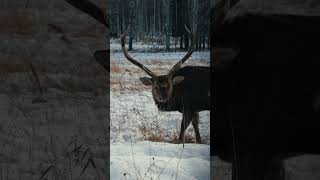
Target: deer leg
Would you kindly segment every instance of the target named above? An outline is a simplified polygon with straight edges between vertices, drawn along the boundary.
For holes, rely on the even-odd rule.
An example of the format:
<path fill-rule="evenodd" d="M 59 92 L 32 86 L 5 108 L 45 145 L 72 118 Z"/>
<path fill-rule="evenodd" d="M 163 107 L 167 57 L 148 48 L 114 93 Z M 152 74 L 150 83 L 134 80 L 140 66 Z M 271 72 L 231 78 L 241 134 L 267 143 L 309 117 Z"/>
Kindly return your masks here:
<path fill-rule="evenodd" d="M 199 113 L 197 112 L 196 111 L 193 115 L 192 119 L 192 123 L 195 131 L 196 137 L 196 141 L 197 143 L 201 143 L 201 139 L 199 131 Z"/>
<path fill-rule="evenodd" d="M 193 112 L 188 111 L 184 111 L 186 112 L 183 112 L 182 116 L 183 114 L 183 116 L 181 124 L 181 128 L 179 137 L 179 141 L 182 142 L 183 142 L 184 138 L 185 131 L 189 125 L 192 119 Z"/>

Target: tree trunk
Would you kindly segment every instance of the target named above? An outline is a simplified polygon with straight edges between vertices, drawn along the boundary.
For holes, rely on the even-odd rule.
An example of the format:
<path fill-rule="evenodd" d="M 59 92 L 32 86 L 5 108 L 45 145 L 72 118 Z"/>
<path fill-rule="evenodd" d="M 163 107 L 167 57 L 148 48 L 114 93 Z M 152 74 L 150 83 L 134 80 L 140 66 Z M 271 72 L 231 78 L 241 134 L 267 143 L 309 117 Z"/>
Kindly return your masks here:
<path fill-rule="evenodd" d="M 181 35 L 180 38 L 180 49 L 183 49 L 183 35 Z"/>
<path fill-rule="evenodd" d="M 185 45 L 185 49 L 188 49 L 189 47 L 189 36 L 187 35 L 184 36 Z"/>
<path fill-rule="evenodd" d="M 129 3 L 129 23 L 130 27 L 129 32 L 129 50 L 132 50 L 133 49 L 132 45 L 133 39 L 136 34 L 135 33 L 134 20 L 135 22 L 135 0 L 130 0 Z"/>
<path fill-rule="evenodd" d="M 205 35 L 203 33 L 202 38 L 202 44 L 204 50 L 205 48 Z"/>

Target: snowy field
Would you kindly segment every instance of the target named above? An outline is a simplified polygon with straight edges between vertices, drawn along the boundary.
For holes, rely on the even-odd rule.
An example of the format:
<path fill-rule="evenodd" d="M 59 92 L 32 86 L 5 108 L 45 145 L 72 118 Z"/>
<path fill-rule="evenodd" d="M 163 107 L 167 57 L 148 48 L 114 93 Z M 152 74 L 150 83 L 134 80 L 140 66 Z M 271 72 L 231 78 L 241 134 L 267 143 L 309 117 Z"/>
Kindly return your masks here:
<path fill-rule="evenodd" d="M 200 120 L 199 127 L 203 144 L 195 144 L 195 134 L 191 124 L 186 132 L 186 143 L 184 149 L 181 144 L 175 144 L 180 128 L 181 114 L 177 112 L 162 112 L 158 111 L 153 101 L 150 87 L 145 86 L 137 79 L 142 76 L 147 76 L 144 72 L 126 60 L 120 50 L 120 45 L 112 43 L 111 45 L 114 49 L 111 54 L 111 90 L 110 97 L 111 105 L 110 110 L 111 120 L 110 141 L 111 145 L 110 150 L 110 155 L 111 179 L 195 179 L 204 180 L 212 178 L 216 180 L 231 180 L 232 169 L 230 164 L 222 161 L 216 157 L 211 157 L 211 168 L 210 165 L 210 157 L 209 153 L 210 147 L 210 114 L 207 110 L 200 113 Z M 304 156 L 293 157 L 284 161 L 285 175 L 285 180 L 316 180 L 320 179 L 320 156 L 310 155 L 302 155 Z M 179 59 L 185 55 L 185 52 L 162 52 L 152 53 L 145 50 L 148 45 L 138 45 L 130 55 L 158 74 L 165 74 Z M 194 65 L 209 66 L 209 60 L 210 53 L 207 51 L 195 52 L 189 60 L 185 62 L 185 65 Z M 215 172 L 210 175 L 210 172 Z"/>
<path fill-rule="evenodd" d="M 210 179 L 210 174 L 209 147 L 208 145 L 198 144 L 185 144 L 184 149 L 182 144 L 180 145 L 147 141 L 142 141 L 135 143 L 115 143 L 111 145 L 111 153 L 110 162 L 111 168 L 110 170 L 112 179 L 172 179 L 187 180 Z"/>
<path fill-rule="evenodd" d="M 156 107 L 153 100 L 150 87 L 145 86 L 139 81 L 139 77 L 146 76 L 144 72 L 124 59 L 121 52 L 113 52 L 111 55 L 111 72 L 110 115 L 111 119 L 110 128 L 110 165 L 111 179 L 194 179 L 205 180 L 210 179 L 210 157 L 209 153 L 210 147 L 210 111 L 204 111 L 200 113 L 200 120 L 199 127 L 203 144 L 195 144 L 195 133 L 191 124 L 186 132 L 186 143 L 183 148 L 183 144 L 176 144 L 178 137 L 182 115 L 178 112 L 160 112 Z M 184 56 L 186 52 L 177 52 L 150 53 L 138 51 L 130 53 L 133 57 L 158 74 L 164 74 L 180 59 Z M 192 57 L 185 63 L 188 65 L 194 65 L 209 66 L 209 51 L 195 52 Z"/>

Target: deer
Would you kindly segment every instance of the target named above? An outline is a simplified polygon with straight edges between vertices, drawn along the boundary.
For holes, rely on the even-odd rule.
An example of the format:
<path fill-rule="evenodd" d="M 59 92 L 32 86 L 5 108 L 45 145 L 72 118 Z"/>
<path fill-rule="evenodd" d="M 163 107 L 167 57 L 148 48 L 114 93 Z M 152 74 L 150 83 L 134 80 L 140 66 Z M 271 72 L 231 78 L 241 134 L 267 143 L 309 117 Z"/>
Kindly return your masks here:
<path fill-rule="evenodd" d="M 139 79 L 141 83 L 147 86 L 151 86 L 153 99 L 159 111 L 177 111 L 182 113 L 182 118 L 179 139 L 179 143 L 184 142 L 184 137 L 185 131 L 192 121 L 196 137 L 196 143 L 201 143 L 201 139 L 199 129 L 199 111 L 210 110 L 210 87 L 209 83 L 210 79 L 210 68 L 202 66 L 186 66 L 182 67 L 182 65 L 192 54 L 194 52 L 192 43 L 186 55 L 171 68 L 167 74 L 158 75 L 150 70 L 145 66 L 130 56 L 125 46 L 127 33 L 124 33 L 121 37 L 121 43 L 122 51 L 126 59 L 144 71 L 150 77 L 140 77 Z M 190 31 L 186 28 L 189 34 L 191 35 Z"/>
<path fill-rule="evenodd" d="M 125 56 L 128 60 L 145 71 L 150 77 L 141 77 L 139 81 L 148 86 L 152 86 L 152 92 L 155 103 L 160 111 L 180 111 L 183 115 L 179 139 L 180 143 L 184 137 L 184 133 L 191 121 L 194 127 L 196 135 L 196 140 L 199 144 L 201 141 L 198 125 L 199 121 L 199 112 L 205 110 L 209 110 L 210 103 L 209 72 L 210 67 L 192 66 L 180 67 L 193 53 L 193 42 L 188 53 L 176 64 L 175 64 L 168 74 L 158 76 L 140 63 L 132 58 L 125 49 L 125 36 L 122 36 L 122 49 Z M 102 24 L 108 29 L 110 28 L 109 19 L 101 8 L 97 7 L 95 4 L 88 0 L 64 0 L 69 4 L 87 14 Z M 94 52 L 94 56 L 97 62 L 105 68 L 110 73 L 109 59 L 110 49 L 106 50 L 98 50 Z M 190 35 L 191 33 L 187 30 Z"/>

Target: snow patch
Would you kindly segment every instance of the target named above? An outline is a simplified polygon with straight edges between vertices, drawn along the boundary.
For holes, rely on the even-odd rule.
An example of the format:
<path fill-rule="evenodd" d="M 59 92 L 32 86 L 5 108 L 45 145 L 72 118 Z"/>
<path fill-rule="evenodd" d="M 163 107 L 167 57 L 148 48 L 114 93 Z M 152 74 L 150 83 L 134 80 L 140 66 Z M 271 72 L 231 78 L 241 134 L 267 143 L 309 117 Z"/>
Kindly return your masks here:
<path fill-rule="evenodd" d="M 110 151 L 111 155 L 110 164 L 111 179 L 175 179 L 176 175 L 178 180 L 206 180 L 210 179 L 210 157 L 209 152 L 210 148 L 209 145 L 197 144 L 185 144 L 184 149 L 182 144 L 179 145 L 175 144 L 161 143 L 146 141 L 141 141 L 136 143 L 112 143 Z"/>

